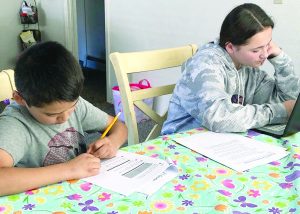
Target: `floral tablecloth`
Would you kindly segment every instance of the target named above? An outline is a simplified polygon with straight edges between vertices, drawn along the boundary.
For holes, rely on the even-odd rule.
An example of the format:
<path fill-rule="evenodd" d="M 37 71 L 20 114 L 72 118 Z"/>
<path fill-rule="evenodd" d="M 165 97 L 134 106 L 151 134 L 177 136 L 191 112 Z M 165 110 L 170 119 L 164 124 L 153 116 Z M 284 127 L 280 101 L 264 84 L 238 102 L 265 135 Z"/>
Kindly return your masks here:
<path fill-rule="evenodd" d="M 123 148 L 128 151 L 159 158 L 171 158 L 180 171 L 177 177 L 165 185 L 157 192 L 151 196 L 147 196 L 140 193 L 135 193 L 126 197 L 103 188 L 80 180 L 72 180 L 10 196 L 0 197 L 0 213 L 51 213 L 55 214 L 72 213 L 105 213 L 109 214 L 132 213 L 148 214 L 165 213 L 187 213 L 196 214 L 204 213 L 261 214 L 300 213 L 300 198 L 299 194 L 300 184 L 300 132 L 287 138 L 277 139 L 249 131 L 247 135 L 258 140 L 273 144 L 280 144 L 289 150 L 290 154 L 286 157 L 263 166 L 256 167 L 243 173 L 239 173 L 228 168 L 186 148 L 171 140 L 175 137 L 181 137 L 204 131 L 203 129 L 196 129 L 191 131 L 168 136 L 164 136 L 148 142 Z"/>

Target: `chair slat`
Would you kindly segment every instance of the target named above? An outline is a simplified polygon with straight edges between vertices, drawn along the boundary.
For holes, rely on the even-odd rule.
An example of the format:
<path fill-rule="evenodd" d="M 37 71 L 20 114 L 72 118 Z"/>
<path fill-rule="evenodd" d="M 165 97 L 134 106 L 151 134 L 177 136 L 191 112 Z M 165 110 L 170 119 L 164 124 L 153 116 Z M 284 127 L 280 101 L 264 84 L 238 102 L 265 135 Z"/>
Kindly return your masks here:
<path fill-rule="evenodd" d="M 153 88 L 149 88 L 140 90 L 132 91 L 132 100 L 134 101 L 141 100 L 149 98 L 161 96 L 165 95 L 170 94 L 173 92 L 175 85 L 176 84 L 172 84 L 172 85 L 161 86 Z"/>
<path fill-rule="evenodd" d="M 163 69 L 174 67 L 181 66 L 183 62 L 184 62 L 193 55 L 196 49 L 192 44 L 187 46 L 160 50 L 152 51 L 135 52 L 129 53 L 124 53 L 123 59 L 124 61 L 124 71 L 127 73 L 132 73 L 148 71 Z M 154 61 L 158 63 L 153 64 Z"/>
<path fill-rule="evenodd" d="M 134 102 L 135 105 L 148 116 L 154 121 L 157 123 L 162 125 L 164 121 L 162 116 L 161 116 L 158 114 L 151 108 L 145 103 L 142 101 L 138 101 Z"/>

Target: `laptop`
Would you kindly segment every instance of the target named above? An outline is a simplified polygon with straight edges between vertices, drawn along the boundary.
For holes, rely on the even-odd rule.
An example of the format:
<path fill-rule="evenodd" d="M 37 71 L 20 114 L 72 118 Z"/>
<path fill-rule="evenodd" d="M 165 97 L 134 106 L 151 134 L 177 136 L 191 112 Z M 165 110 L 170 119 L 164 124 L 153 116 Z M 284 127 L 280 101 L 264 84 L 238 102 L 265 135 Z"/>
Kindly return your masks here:
<path fill-rule="evenodd" d="M 288 120 L 287 124 L 280 124 L 268 125 L 260 128 L 252 129 L 255 131 L 272 136 L 278 138 L 285 137 L 300 131 L 300 95 L 299 95 L 296 102 L 292 112 Z"/>

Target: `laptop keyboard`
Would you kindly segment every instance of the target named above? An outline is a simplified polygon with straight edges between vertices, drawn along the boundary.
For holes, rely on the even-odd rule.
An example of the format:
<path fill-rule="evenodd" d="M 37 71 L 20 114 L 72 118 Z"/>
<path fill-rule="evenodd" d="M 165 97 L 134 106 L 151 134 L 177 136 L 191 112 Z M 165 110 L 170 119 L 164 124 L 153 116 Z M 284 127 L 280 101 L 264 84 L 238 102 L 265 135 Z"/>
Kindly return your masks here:
<path fill-rule="evenodd" d="M 275 131 L 283 131 L 285 129 L 286 125 L 287 124 L 277 124 L 275 125 L 268 125 L 264 127 L 264 128 Z"/>

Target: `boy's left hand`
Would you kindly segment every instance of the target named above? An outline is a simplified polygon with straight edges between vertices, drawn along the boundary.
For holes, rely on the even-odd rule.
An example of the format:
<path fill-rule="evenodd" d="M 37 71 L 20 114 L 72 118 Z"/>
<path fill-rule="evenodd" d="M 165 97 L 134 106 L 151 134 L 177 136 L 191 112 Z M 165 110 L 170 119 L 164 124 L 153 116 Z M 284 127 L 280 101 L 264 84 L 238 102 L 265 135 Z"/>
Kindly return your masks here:
<path fill-rule="evenodd" d="M 114 144 L 110 139 L 109 137 L 104 137 L 106 138 L 100 139 L 92 143 L 88 148 L 87 153 L 94 155 L 95 157 L 102 158 L 110 158 L 115 157 L 119 147 Z"/>

